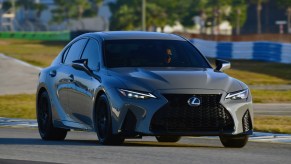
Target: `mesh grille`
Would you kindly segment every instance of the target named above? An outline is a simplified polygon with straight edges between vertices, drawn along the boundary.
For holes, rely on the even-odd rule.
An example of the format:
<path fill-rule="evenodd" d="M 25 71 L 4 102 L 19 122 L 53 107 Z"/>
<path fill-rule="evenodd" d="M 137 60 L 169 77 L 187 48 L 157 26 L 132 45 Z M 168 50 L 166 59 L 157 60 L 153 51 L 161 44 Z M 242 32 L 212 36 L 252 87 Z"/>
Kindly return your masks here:
<path fill-rule="evenodd" d="M 242 122 L 243 120 L 243 131 L 246 132 L 252 129 L 252 127 L 250 115 L 249 110 L 247 110 L 244 115 L 243 118 Z"/>
<path fill-rule="evenodd" d="M 150 130 L 154 132 L 185 132 L 206 131 L 204 132 L 213 131 L 228 131 L 232 132 L 234 129 L 234 125 L 233 120 L 231 116 L 225 108 L 219 103 L 220 101 L 221 95 L 209 95 L 211 94 L 203 95 L 194 95 L 201 100 L 201 105 L 196 107 L 189 106 L 187 102 L 189 98 L 193 97 L 193 95 L 164 94 L 165 98 L 169 101 L 165 106 L 155 113 L 151 121 L 151 125 Z"/>

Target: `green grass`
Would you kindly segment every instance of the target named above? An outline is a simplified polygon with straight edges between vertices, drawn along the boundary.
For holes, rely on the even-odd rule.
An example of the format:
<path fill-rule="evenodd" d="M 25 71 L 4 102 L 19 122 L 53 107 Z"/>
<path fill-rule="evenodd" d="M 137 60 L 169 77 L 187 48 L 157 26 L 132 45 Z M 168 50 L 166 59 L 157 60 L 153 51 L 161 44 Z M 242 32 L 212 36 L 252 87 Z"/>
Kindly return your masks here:
<path fill-rule="evenodd" d="M 256 74 L 265 75 L 265 81 L 257 81 L 259 78 L 263 79 L 263 76 L 258 76 L 258 79 L 251 79 L 252 77 L 253 76 L 249 76 L 245 77 L 248 78 L 252 83 L 252 81 L 255 83 L 264 84 L 264 82 L 267 84 L 276 84 L 280 83 L 291 84 L 291 64 L 274 63 L 270 62 L 255 61 L 245 60 L 232 60 L 231 62 L 233 70 L 236 71 L 238 70 Z M 255 75 L 254 74 L 254 78 L 257 76 Z"/>
<path fill-rule="evenodd" d="M 0 117 L 17 118 L 24 118 L 31 119 L 36 118 L 35 101 L 35 95 L 33 94 L 18 94 L 16 95 L 1 95 L 0 98 Z"/>
<path fill-rule="evenodd" d="M 236 69 L 229 69 L 231 70 L 226 70 L 225 73 L 226 73 L 232 77 L 233 77 L 242 81 L 248 85 L 265 85 L 272 84 L 270 85 L 283 84 L 291 84 L 291 83 L 290 79 L 285 79 L 278 77 L 273 76 L 269 74 L 261 73 L 254 72 L 255 70 L 251 72 L 251 71 L 240 70 Z M 291 65 L 290 66 L 291 68 Z"/>
<path fill-rule="evenodd" d="M 277 102 L 291 103 L 291 90 L 281 91 L 283 90 L 251 90 L 251 93 L 253 98 L 253 102 L 258 103 L 279 103 Z"/>
<path fill-rule="evenodd" d="M 270 132 L 281 133 L 286 133 L 291 134 L 291 117 L 289 116 L 255 116 L 254 123 L 255 132 L 256 131 Z"/>
<path fill-rule="evenodd" d="M 268 62 L 257 61 L 247 60 L 230 60 L 231 64 L 231 69 L 225 71 L 227 74 L 246 83 L 248 85 L 259 85 L 278 84 L 291 84 L 291 64 L 274 63 Z M 214 59 L 209 59 L 212 64 L 213 66 L 214 60 Z"/>
<path fill-rule="evenodd" d="M 65 45 L 67 43 L 63 42 L 59 42 L 39 41 L 17 40 L 5 39 L 1 39 L 0 42 L 0 53 L 4 53 L 6 55 L 25 61 L 33 65 L 39 66 L 42 67 L 46 67 L 50 65 L 52 61 L 59 53 Z"/>

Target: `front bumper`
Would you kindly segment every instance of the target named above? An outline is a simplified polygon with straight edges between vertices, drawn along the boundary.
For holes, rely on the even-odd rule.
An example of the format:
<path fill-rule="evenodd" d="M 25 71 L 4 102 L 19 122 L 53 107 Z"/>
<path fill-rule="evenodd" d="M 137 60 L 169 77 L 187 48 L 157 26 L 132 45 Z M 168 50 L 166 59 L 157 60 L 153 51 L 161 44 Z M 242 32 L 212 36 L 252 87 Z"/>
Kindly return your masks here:
<path fill-rule="evenodd" d="M 121 96 L 114 90 L 110 91 L 108 97 L 115 100 L 111 103 L 112 111 L 112 123 L 113 133 L 133 134 L 150 135 L 168 135 L 191 136 L 207 136 L 230 135 L 248 135 L 252 133 L 253 125 L 253 108 L 250 94 L 247 100 L 225 100 L 226 92 L 219 90 L 185 89 L 181 89 L 177 90 L 165 90 L 154 93 L 158 98 L 156 99 L 141 100 L 135 99 L 129 99 Z M 188 111 L 178 110 L 185 107 L 183 103 L 188 104 L 184 99 L 194 95 L 202 95 L 207 97 L 207 95 L 219 95 L 217 102 L 220 107 L 219 109 L 214 109 L 216 99 L 211 102 L 207 102 L 211 104 L 206 108 L 202 106 L 199 112 L 192 112 L 188 109 Z M 170 94 L 179 96 L 184 95 L 183 101 L 174 103 L 169 101 L 170 97 L 164 96 Z M 172 105 L 178 103 L 178 105 L 170 115 L 163 115 L 170 109 L 166 106 Z M 207 101 L 212 101 L 213 98 L 203 99 Z M 153 126 L 155 121 L 158 126 Z M 155 116 L 160 114 L 160 117 Z M 164 112 L 160 113 L 162 109 Z"/>

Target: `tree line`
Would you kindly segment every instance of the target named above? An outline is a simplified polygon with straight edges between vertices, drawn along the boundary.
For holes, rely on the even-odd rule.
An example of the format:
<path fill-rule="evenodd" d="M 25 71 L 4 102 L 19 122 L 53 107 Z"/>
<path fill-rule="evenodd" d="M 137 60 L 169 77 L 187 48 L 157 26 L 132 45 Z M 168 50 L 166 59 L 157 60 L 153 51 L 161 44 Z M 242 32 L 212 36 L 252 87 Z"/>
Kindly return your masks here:
<path fill-rule="evenodd" d="M 181 1 L 173 0 L 146 0 L 146 29 L 153 31 L 159 26 L 162 30 L 167 25 L 175 25 L 176 22 L 180 22 L 184 27 L 190 27 L 198 23 L 200 27 L 201 32 L 203 32 L 204 28 L 210 27 L 212 32 L 214 32 L 220 23 L 225 20 L 229 21 L 235 29 L 237 35 L 240 33 L 240 29 L 244 24 L 247 18 L 247 8 L 251 3 L 256 5 L 257 29 L 257 33 L 261 33 L 261 13 L 263 4 L 268 3 L 269 0 L 179 0 Z M 142 25 L 142 0 L 118 0 L 109 4 L 112 15 L 110 21 L 110 30 L 140 30 Z M 55 7 L 52 11 L 52 23 L 66 23 L 69 25 L 69 20 L 81 20 L 85 17 L 91 17 L 96 16 L 98 10 L 103 1 L 104 0 L 54 0 Z M 13 6 L 16 8 L 22 7 L 24 11 L 35 10 L 37 17 L 40 17 L 41 12 L 48 8 L 44 4 L 38 3 L 34 0 L 8 0 L 3 2 L 2 6 L 2 10 L 8 9 Z M 288 19 L 288 29 L 291 29 L 291 0 L 276 0 L 276 4 L 280 7 L 285 9 Z M 24 18 L 26 22 L 27 15 L 25 11 Z M 194 16 L 199 16 L 195 18 Z"/>
<path fill-rule="evenodd" d="M 51 10 L 52 14 L 52 18 L 50 22 L 50 23 L 55 24 L 65 23 L 68 27 L 70 23 L 70 20 L 79 20 L 82 24 L 81 20 L 85 17 L 96 17 L 98 13 L 98 10 L 103 1 L 104 0 L 54 0 L 54 5 L 55 7 Z M 23 17 L 24 21 L 21 23 L 24 25 L 30 23 L 36 23 L 37 21 L 35 19 L 39 19 L 41 15 L 41 14 L 44 10 L 48 9 L 48 6 L 42 3 L 38 2 L 34 0 L 7 0 L 2 3 L 2 13 L 9 12 L 17 12 L 15 11 L 19 9 L 23 9 L 24 13 Z M 36 18 L 32 20 L 30 19 L 29 14 L 30 11 L 35 11 L 35 17 Z"/>
<path fill-rule="evenodd" d="M 186 27 L 190 27 L 198 23 L 202 33 L 205 27 L 210 27 L 212 32 L 213 33 L 221 22 L 224 20 L 228 20 L 235 29 L 236 34 L 240 34 L 240 29 L 244 24 L 247 18 L 247 9 L 250 4 L 256 4 L 257 29 L 257 33 L 261 34 L 261 13 L 263 8 L 263 4 L 268 3 L 269 0 L 184 0 L 180 1 L 174 0 L 146 0 L 146 25 L 148 30 L 155 30 L 156 26 L 162 29 L 167 25 L 173 25 L 177 22 L 179 22 Z M 116 2 L 109 5 L 112 13 L 111 21 L 111 30 L 137 30 L 141 29 L 141 4 L 142 0 L 117 0 Z M 291 0 L 276 0 L 276 5 L 285 9 L 288 16 L 288 29 L 291 29 Z M 194 15 L 198 16 L 195 22 Z"/>

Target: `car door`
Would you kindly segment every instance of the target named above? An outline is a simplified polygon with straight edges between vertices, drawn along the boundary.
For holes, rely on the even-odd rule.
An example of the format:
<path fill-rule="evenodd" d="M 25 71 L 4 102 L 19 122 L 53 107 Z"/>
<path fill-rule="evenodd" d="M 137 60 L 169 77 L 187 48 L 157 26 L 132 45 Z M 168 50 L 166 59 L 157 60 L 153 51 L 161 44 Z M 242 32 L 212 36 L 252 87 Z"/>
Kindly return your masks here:
<path fill-rule="evenodd" d="M 94 101 L 94 93 L 96 90 L 100 85 L 100 81 L 84 71 L 80 70 L 76 70 L 74 76 L 75 83 L 74 90 L 70 91 L 70 99 L 69 104 L 72 116 L 78 120 L 79 122 L 90 126 L 93 125 L 93 121 L 92 117 L 93 115 Z M 88 68 L 96 74 L 98 72 L 100 65 L 100 58 L 101 50 L 98 41 L 94 40 L 95 39 L 90 39 L 87 44 L 82 54 L 81 59 L 86 59 L 88 60 L 87 64 Z"/>
<path fill-rule="evenodd" d="M 74 71 L 76 70 L 71 67 L 72 61 L 79 59 L 81 55 L 83 49 L 87 41 L 87 39 L 80 39 L 72 44 L 72 45 L 68 47 L 63 55 L 63 60 L 58 69 L 54 70 L 53 70 L 57 93 L 57 96 L 60 103 L 66 115 L 70 117 L 69 113 L 70 115 L 69 101 L 70 97 L 69 93 L 74 87 Z M 69 121 L 73 121 L 71 120 L 66 120 Z"/>

